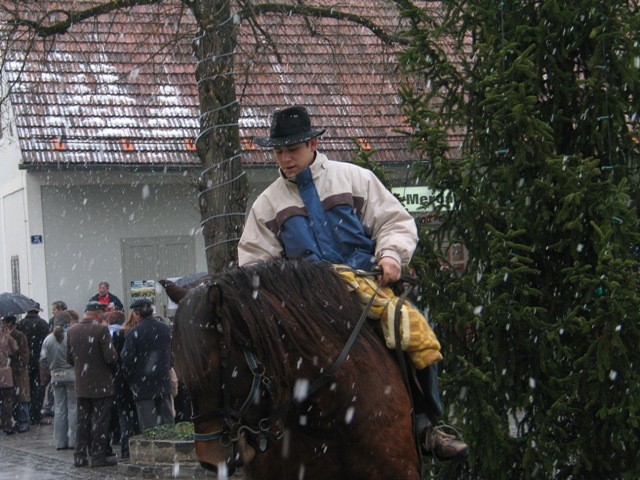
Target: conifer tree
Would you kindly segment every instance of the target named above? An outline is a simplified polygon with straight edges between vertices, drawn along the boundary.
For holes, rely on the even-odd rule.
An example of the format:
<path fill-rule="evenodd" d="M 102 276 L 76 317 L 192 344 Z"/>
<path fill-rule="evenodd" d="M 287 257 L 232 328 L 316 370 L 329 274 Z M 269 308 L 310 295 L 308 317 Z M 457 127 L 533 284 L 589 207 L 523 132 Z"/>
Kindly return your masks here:
<path fill-rule="evenodd" d="M 468 463 L 438 467 L 443 477 L 495 479 L 532 478 L 638 478 L 640 474 L 640 384 L 637 372 L 640 361 L 640 295 L 638 291 L 638 219 L 634 199 L 638 190 L 640 77 L 640 12 L 637 2 L 582 0 L 574 1 L 475 1 L 428 2 L 429 8 L 406 9 L 409 45 L 400 61 L 406 72 L 421 79 L 402 91 L 414 146 L 422 159 L 416 170 L 421 182 L 440 192 L 433 204 L 440 220 L 421 231 L 421 249 L 414 263 L 423 281 L 421 299 L 428 308 L 445 349 L 441 383 L 450 420 L 460 426 L 472 450 Z M 444 266 L 443 246 L 459 240 L 469 252 L 466 270 L 459 275 Z M 451 134 L 459 134 L 460 144 L 451 143 Z"/>

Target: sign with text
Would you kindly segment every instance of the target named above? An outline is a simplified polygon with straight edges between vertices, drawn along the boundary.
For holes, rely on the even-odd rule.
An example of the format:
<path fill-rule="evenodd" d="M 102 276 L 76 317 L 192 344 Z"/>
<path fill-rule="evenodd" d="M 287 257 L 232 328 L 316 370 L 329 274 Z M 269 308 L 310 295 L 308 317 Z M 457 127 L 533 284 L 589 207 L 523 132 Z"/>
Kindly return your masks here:
<path fill-rule="evenodd" d="M 439 193 L 425 186 L 414 186 L 412 187 L 395 187 L 391 189 L 394 194 L 400 197 L 405 207 L 409 212 L 416 213 L 424 213 L 434 211 L 431 207 L 424 207 L 428 202 L 432 201 L 437 193 Z"/>
<path fill-rule="evenodd" d="M 135 281 L 131 281 L 130 294 L 132 302 L 143 298 L 148 299 L 153 303 L 154 312 L 156 311 L 155 300 L 156 302 L 155 293 L 155 280 L 137 280 Z"/>

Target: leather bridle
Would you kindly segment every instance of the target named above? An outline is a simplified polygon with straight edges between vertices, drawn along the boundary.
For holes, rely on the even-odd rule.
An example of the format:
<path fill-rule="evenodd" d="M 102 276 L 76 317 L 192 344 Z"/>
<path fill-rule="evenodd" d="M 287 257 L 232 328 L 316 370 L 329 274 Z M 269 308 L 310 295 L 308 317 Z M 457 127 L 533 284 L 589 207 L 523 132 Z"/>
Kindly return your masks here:
<path fill-rule="evenodd" d="M 215 327 L 199 327 L 203 330 L 216 330 L 220 335 L 220 366 L 222 377 L 223 407 L 201 414 L 192 416 L 191 421 L 195 424 L 212 419 L 223 418 L 223 424 L 221 429 L 207 433 L 194 433 L 194 441 L 204 441 L 219 440 L 220 446 L 229 447 L 236 443 L 244 432 L 260 435 L 260 445 L 264 444 L 266 449 L 266 439 L 271 438 L 279 439 L 285 433 L 281 422 L 276 422 L 275 426 L 268 418 L 261 419 L 257 425 L 250 425 L 245 422 L 245 417 L 252 403 L 261 397 L 263 387 L 271 395 L 273 390 L 272 382 L 265 374 L 263 366 L 251 351 L 245 348 L 243 354 L 247 365 L 253 376 L 250 390 L 244 402 L 238 410 L 232 408 L 230 389 L 232 370 L 229 366 L 229 350 L 224 340 L 222 324 L 218 323 Z"/>

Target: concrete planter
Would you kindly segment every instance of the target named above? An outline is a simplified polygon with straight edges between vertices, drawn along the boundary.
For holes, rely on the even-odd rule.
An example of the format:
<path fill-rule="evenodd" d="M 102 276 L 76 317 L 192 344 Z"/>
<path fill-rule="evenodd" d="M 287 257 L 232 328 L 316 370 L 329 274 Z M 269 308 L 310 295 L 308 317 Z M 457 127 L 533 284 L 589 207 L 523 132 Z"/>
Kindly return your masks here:
<path fill-rule="evenodd" d="M 118 473 L 127 476 L 141 476 L 147 478 L 216 478 L 215 474 L 206 470 L 200 466 L 196 458 L 194 445 L 193 441 L 175 440 L 152 440 L 146 439 L 141 436 L 134 436 L 129 439 L 130 455 L 129 461 L 123 461 L 118 464 Z"/>
<path fill-rule="evenodd" d="M 138 436 L 134 436 L 129 439 L 131 463 L 142 465 L 173 464 L 177 463 L 190 464 L 198 464 L 195 453 L 194 441 L 178 440 L 151 440 Z"/>

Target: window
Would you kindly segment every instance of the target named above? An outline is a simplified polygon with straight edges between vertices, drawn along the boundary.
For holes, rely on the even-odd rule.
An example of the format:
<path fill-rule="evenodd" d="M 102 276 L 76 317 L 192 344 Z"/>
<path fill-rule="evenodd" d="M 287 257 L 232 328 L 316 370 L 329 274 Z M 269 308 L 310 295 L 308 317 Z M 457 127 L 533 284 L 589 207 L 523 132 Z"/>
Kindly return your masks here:
<path fill-rule="evenodd" d="M 11 264 L 11 275 L 12 293 L 20 293 L 20 284 L 19 261 L 19 256 L 12 256 L 10 260 Z"/>
<path fill-rule="evenodd" d="M 465 250 L 463 244 L 459 243 L 454 243 L 449 246 L 448 256 L 449 260 L 453 267 L 455 271 L 460 272 L 464 271 L 465 266 L 466 262 L 466 255 Z"/>

